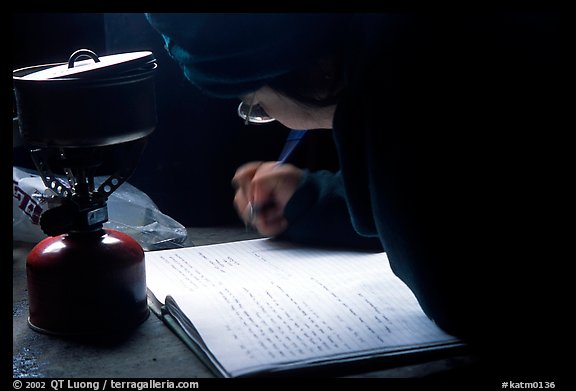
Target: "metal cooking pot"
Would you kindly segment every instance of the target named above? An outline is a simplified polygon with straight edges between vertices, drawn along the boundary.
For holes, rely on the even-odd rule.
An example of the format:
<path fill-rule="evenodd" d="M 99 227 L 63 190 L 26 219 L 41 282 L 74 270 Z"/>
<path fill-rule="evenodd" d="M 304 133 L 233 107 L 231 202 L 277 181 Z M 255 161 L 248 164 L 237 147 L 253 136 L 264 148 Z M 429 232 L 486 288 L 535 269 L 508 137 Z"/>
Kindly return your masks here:
<path fill-rule="evenodd" d="M 49 64 L 33 66 L 12 71 L 20 133 L 24 141 L 32 145 L 44 147 L 92 147 L 118 144 L 143 138 L 153 132 L 157 123 L 154 75 L 157 65 L 153 53 L 148 51 L 117 54 L 100 57 L 90 50 L 82 49 L 72 53 L 67 63 Z M 90 57 L 84 61 L 79 59 L 84 57 Z"/>

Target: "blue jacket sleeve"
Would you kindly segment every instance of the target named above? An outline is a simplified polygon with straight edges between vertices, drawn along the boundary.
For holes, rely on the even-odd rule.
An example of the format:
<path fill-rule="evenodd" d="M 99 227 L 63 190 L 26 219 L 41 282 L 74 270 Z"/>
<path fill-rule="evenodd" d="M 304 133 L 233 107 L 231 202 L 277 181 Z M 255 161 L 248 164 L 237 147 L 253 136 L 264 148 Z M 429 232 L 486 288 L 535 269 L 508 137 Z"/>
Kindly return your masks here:
<path fill-rule="evenodd" d="M 358 234 L 353 227 L 348 210 L 344 193 L 344 189 L 340 172 L 335 173 L 325 170 L 314 172 L 304 170 L 304 176 L 296 191 L 286 206 L 284 214 L 289 223 L 289 228 L 277 238 L 305 244 L 344 247 L 362 250 L 375 251 L 383 251 L 382 246 L 378 237 L 369 237 Z"/>

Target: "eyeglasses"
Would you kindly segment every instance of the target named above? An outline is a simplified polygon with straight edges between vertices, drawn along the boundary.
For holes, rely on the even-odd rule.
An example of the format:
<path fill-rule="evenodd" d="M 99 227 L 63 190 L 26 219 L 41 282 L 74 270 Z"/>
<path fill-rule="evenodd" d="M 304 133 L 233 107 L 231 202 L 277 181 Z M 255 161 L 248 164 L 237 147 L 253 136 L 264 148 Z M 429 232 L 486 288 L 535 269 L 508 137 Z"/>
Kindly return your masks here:
<path fill-rule="evenodd" d="M 262 124 L 269 123 L 275 121 L 275 118 L 269 116 L 262 107 L 258 104 L 253 104 L 255 98 L 254 94 L 249 105 L 244 102 L 241 102 L 238 107 L 237 112 L 240 118 L 244 119 L 245 125 L 254 124 Z"/>

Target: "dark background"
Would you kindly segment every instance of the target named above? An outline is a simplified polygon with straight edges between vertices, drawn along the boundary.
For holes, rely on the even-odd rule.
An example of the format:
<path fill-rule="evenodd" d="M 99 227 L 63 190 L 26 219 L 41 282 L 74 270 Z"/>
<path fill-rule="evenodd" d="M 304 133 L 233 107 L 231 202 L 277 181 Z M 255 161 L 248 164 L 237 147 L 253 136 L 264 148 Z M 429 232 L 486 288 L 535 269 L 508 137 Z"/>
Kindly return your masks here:
<path fill-rule="evenodd" d="M 166 54 L 161 37 L 150 26 L 142 13 L 13 13 L 12 18 L 12 69 L 35 65 L 67 61 L 71 53 L 80 48 L 91 49 L 101 56 L 116 53 L 149 50 L 155 54 L 158 64 L 156 79 L 158 122 L 156 130 L 151 136 L 137 168 L 128 181 L 151 197 L 161 211 L 187 226 L 207 226 L 240 223 L 232 206 L 233 194 L 230 182 L 237 167 L 246 162 L 256 160 L 276 160 L 282 148 L 288 130 L 278 123 L 256 126 L 245 126 L 236 113 L 239 100 L 214 99 L 201 94 L 184 77 L 177 64 Z M 329 130 L 310 131 L 289 161 L 303 168 L 337 170 L 337 159 Z M 13 148 L 13 165 L 34 169 L 26 146 Z"/>

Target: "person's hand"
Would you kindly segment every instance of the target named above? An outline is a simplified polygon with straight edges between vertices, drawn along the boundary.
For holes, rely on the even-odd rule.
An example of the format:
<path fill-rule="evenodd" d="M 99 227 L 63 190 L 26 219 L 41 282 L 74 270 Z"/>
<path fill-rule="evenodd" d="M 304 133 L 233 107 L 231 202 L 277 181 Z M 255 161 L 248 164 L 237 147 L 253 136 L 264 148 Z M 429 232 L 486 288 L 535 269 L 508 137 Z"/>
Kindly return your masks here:
<path fill-rule="evenodd" d="M 275 236 L 283 232 L 287 227 L 288 223 L 284 217 L 284 208 L 294 193 L 303 175 L 302 170 L 290 164 L 279 164 L 275 162 L 250 162 L 238 168 L 231 182 L 236 190 L 234 201 L 234 205 L 240 217 L 247 225 L 251 225 L 260 233 L 266 236 Z"/>

